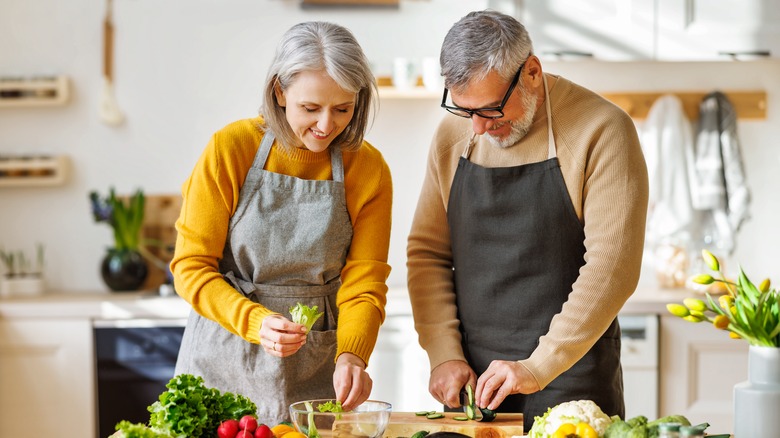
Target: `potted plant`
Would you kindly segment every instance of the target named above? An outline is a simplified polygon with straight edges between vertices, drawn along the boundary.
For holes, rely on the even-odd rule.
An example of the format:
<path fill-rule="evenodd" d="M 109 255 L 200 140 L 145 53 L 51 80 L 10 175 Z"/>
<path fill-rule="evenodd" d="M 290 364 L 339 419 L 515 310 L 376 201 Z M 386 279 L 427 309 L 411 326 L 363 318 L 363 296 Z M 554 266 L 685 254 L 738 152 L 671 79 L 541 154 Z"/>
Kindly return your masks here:
<path fill-rule="evenodd" d="M 114 238 L 114 246 L 109 248 L 101 264 L 101 276 L 108 287 L 114 291 L 129 291 L 138 290 L 144 282 L 148 274 L 148 267 L 146 261 L 141 253 L 141 229 L 144 217 L 145 196 L 140 188 L 126 200 L 117 196 L 112 186 L 107 197 L 102 197 L 95 191 L 89 192 L 92 214 L 95 222 L 104 222 L 112 227 Z"/>
<path fill-rule="evenodd" d="M 44 259 L 44 249 L 43 245 L 39 243 L 36 247 L 36 254 L 34 258 L 29 256 L 22 250 L 12 251 L 6 251 L 0 248 L 0 260 L 5 268 L 2 277 L 0 277 L 0 295 L 5 296 L 23 294 L 35 294 L 43 292 L 45 286 L 43 277 Z"/>
<path fill-rule="evenodd" d="M 750 280 L 740 266 L 737 281 L 726 280 L 719 261 L 710 251 L 702 250 L 702 256 L 706 264 L 719 278 L 706 274 L 697 275 L 692 280 L 696 283 L 707 285 L 720 282 L 727 292 L 716 300 L 707 292 L 705 300 L 687 297 L 682 304 L 672 303 L 667 305 L 668 312 L 694 323 L 709 322 L 715 329 L 727 331 L 732 338 L 745 340 L 750 344 L 748 356 L 748 381 L 737 384 L 734 389 L 735 428 L 734 433 L 735 438 L 765 436 L 780 430 L 780 379 L 780 294 L 772 287 L 769 279 L 764 280 L 757 286 Z"/>

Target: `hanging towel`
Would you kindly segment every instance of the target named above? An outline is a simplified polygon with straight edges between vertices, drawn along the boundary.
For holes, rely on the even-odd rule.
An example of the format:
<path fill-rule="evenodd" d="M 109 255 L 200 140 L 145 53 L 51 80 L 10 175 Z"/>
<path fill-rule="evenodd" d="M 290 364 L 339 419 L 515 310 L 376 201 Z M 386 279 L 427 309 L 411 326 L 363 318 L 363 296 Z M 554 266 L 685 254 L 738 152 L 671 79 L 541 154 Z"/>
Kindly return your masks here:
<path fill-rule="evenodd" d="M 670 94 L 661 96 L 654 102 L 642 127 L 640 134 L 640 140 L 648 168 L 650 188 L 649 193 L 649 204 L 646 239 L 650 247 L 669 243 L 685 247 L 691 240 L 691 232 L 696 223 L 697 215 L 692 203 L 691 194 L 695 187 L 689 182 L 693 169 L 693 137 L 691 124 L 685 115 L 680 98 Z"/>
<path fill-rule="evenodd" d="M 705 233 L 712 232 L 717 237 L 718 245 L 731 254 L 734 250 L 736 233 L 749 215 L 750 195 L 746 180 L 737 132 L 736 113 L 731 103 L 723 93 L 715 91 L 705 96 L 701 102 L 695 142 L 695 156 L 694 171 L 696 193 L 692 193 L 693 204 L 696 209 L 711 213 L 712 230 L 704 230 Z"/>

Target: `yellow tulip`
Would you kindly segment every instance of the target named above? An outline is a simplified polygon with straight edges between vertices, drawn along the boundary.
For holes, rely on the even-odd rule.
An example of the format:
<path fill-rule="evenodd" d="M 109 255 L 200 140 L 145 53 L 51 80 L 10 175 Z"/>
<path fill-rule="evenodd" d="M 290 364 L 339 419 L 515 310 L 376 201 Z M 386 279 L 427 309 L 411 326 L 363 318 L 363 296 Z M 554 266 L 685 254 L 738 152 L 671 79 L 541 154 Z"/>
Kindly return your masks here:
<path fill-rule="evenodd" d="M 684 305 L 690 309 L 692 314 L 695 311 L 702 312 L 706 309 L 706 305 L 703 300 L 695 298 L 685 298 L 683 301 Z"/>
<path fill-rule="evenodd" d="M 672 314 L 679 317 L 686 317 L 690 315 L 690 312 L 688 308 L 680 304 L 671 303 L 666 306 L 668 311 Z"/>
<path fill-rule="evenodd" d="M 724 315 L 718 315 L 714 318 L 713 323 L 713 325 L 718 329 L 723 330 L 727 328 L 730 322 L 728 317 Z"/>
<path fill-rule="evenodd" d="M 702 252 L 702 256 L 706 264 L 714 271 L 719 271 L 720 269 L 719 262 L 717 258 L 709 251 L 703 248 Z"/>

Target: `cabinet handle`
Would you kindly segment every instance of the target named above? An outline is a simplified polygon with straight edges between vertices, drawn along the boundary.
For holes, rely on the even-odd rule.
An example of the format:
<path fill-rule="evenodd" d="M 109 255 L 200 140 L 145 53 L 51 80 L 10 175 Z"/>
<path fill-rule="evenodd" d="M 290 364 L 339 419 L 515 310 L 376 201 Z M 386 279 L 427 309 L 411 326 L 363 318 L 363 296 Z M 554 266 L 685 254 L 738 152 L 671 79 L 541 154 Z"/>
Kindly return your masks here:
<path fill-rule="evenodd" d="M 545 55 L 549 55 L 558 57 L 569 56 L 587 58 L 592 58 L 594 57 L 593 53 L 574 50 L 559 50 L 555 51 L 543 51 L 542 54 Z"/>
<path fill-rule="evenodd" d="M 740 57 L 746 56 L 753 57 L 762 57 L 767 58 L 771 56 L 771 50 L 755 50 L 753 51 L 719 51 L 718 53 L 719 55 L 728 56 L 736 61 Z"/>

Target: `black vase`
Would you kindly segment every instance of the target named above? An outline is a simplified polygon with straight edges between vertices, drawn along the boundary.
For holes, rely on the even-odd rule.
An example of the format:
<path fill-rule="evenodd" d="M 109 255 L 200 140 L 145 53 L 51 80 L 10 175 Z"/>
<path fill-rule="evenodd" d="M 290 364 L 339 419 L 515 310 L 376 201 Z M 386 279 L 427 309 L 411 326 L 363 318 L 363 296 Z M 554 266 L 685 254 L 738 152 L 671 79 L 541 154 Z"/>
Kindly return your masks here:
<path fill-rule="evenodd" d="M 113 291 L 134 291 L 139 289 L 146 279 L 148 274 L 148 270 L 147 263 L 138 251 L 132 250 L 121 250 L 110 248 L 103 260 L 101 266 L 101 275 L 106 285 Z"/>

